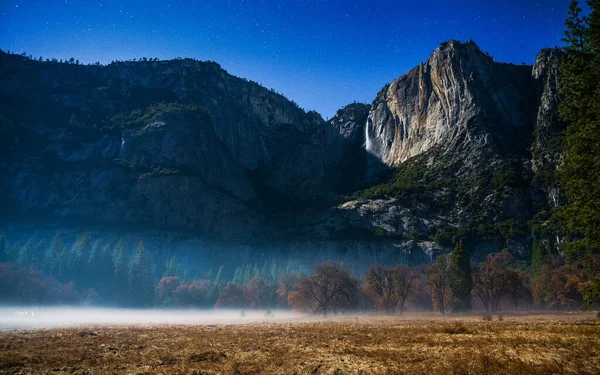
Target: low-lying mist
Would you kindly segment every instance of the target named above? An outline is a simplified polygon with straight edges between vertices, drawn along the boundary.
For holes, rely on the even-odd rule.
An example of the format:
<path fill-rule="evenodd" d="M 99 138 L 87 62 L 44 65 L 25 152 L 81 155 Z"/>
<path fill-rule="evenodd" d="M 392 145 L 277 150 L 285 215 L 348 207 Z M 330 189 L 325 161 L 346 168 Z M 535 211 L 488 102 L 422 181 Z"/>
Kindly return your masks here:
<path fill-rule="evenodd" d="M 61 307 L 41 307 L 37 308 L 25 307 L 0 307 L 0 330 L 23 329 L 45 329 L 63 327 L 103 325 L 111 326 L 118 325 L 185 325 L 242 324 L 262 322 L 278 322 L 302 319 L 305 315 L 283 310 L 249 310 L 217 309 L 196 310 L 192 309 L 133 309 L 111 308 Z"/>

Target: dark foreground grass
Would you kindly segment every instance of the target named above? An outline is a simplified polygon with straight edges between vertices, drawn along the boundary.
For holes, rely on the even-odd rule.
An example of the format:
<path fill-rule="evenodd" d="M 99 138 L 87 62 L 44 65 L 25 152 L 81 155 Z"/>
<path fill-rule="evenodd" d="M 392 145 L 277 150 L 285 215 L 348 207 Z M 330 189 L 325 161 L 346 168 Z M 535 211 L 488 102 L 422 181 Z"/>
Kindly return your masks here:
<path fill-rule="evenodd" d="M 126 327 L 94 327 L 0 332 L 0 373 L 11 374 L 441 374 L 600 374 L 600 321 L 592 314 L 510 317 L 488 321 L 478 318 L 409 317 L 405 318 L 358 317 L 323 321 L 309 321 L 282 323 L 262 323 L 243 325 Z"/>

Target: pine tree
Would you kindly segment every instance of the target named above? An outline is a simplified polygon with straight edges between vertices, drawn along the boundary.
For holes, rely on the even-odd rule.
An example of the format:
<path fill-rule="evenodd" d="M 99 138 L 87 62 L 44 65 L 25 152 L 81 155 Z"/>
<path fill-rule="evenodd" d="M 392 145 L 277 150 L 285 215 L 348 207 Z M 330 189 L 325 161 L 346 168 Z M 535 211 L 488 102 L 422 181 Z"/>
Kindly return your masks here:
<path fill-rule="evenodd" d="M 91 241 L 91 236 L 88 231 L 83 234 L 78 236 L 72 247 L 67 263 L 68 277 L 74 279 L 79 280 L 86 275 L 85 269 L 87 258 L 90 251 Z"/>
<path fill-rule="evenodd" d="M 564 39 L 562 39 L 566 44 L 565 48 L 583 51 L 585 50 L 589 50 L 589 39 L 586 37 L 589 20 L 587 17 L 581 15 L 582 10 L 577 0 L 572 0 L 569 7 L 569 16 L 565 23 L 566 27 Z"/>
<path fill-rule="evenodd" d="M 46 241 L 43 239 L 36 244 L 33 254 L 33 257 L 31 261 L 31 266 L 36 269 L 41 270 L 43 269 L 44 265 L 45 255 L 45 251 L 47 247 Z"/>
<path fill-rule="evenodd" d="M 57 232 L 54 236 L 50 245 L 46 250 L 44 256 L 44 271 L 52 275 L 56 275 L 58 272 L 59 258 L 63 251 L 65 246 L 61 233 Z"/>
<path fill-rule="evenodd" d="M 224 269 L 223 265 L 221 265 L 216 275 L 214 280 L 211 284 L 210 288 L 209 289 L 207 297 L 210 299 L 216 299 L 216 298 L 226 283 L 226 281 L 224 275 Z"/>
<path fill-rule="evenodd" d="M 112 254 L 113 274 L 113 296 L 118 301 L 122 301 L 128 294 L 129 287 L 128 276 L 129 271 L 128 268 L 128 253 L 127 248 L 122 240 L 119 240 Z"/>
<path fill-rule="evenodd" d="M 453 299 L 453 307 L 454 311 L 467 311 L 471 310 L 471 293 L 473 285 L 471 267 L 470 261 L 468 253 L 463 246 L 462 240 L 459 240 L 454 250 L 451 254 L 450 259 L 451 287 Z"/>
<path fill-rule="evenodd" d="M 36 245 L 35 241 L 33 237 L 32 237 L 20 248 L 16 262 L 19 266 L 23 267 L 27 267 L 31 265 L 33 261 L 34 257 L 34 253 L 36 249 Z"/>
<path fill-rule="evenodd" d="M 174 276 L 178 276 L 180 275 L 180 271 L 179 266 L 175 258 L 176 257 L 171 257 L 167 263 L 166 262 L 165 270 L 163 274 L 163 277 Z"/>
<path fill-rule="evenodd" d="M 224 273 L 224 268 L 222 264 L 219 268 L 214 280 L 214 284 L 219 286 L 219 287 L 224 285 L 225 284 Z"/>
<path fill-rule="evenodd" d="M 102 263 L 103 247 L 101 239 L 96 239 L 91 246 L 91 251 L 89 256 L 86 262 L 86 278 L 87 286 L 95 286 L 96 283 L 106 277 L 104 273 L 104 266 Z"/>
<path fill-rule="evenodd" d="M 600 58 L 598 54 L 600 47 L 600 1 L 596 0 L 589 1 L 591 12 L 589 17 L 583 17 L 577 1 L 573 0 L 570 7 L 569 17 L 566 23 L 564 57 L 560 67 L 561 79 L 561 92 L 563 99 L 559 107 L 559 112 L 563 120 L 568 124 L 565 139 L 565 155 L 564 162 L 559 171 L 560 185 L 564 187 L 567 203 L 560 211 L 560 217 L 564 219 L 573 239 L 568 245 L 567 252 L 571 255 L 581 255 L 587 251 L 600 252 L 600 146 Z"/>
<path fill-rule="evenodd" d="M 88 263 L 87 265 L 88 271 L 91 277 L 89 278 L 90 284 L 101 296 L 105 296 L 110 295 L 110 290 L 114 284 L 114 271 L 112 258 L 113 250 L 113 243 L 110 241 L 101 246 L 99 251 L 97 251 L 97 255 L 92 255 L 95 253 L 94 248 L 97 241 L 92 247 L 92 253 L 88 259 Z"/>
<path fill-rule="evenodd" d="M 242 283 L 242 272 L 240 267 L 237 267 L 233 275 L 232 281 L 234 284 L 238 284 L 238 285 Z"/>
<path fill-rule="evenodd" d="M 129 269 L 129 283 L 132 294 L 132 301 L 138 305 L 142 305 L 147 304 L 152 301 L 153 291 L 154 293 L 152 262 L 149 254 L 145 249 L 143 241 L 139 241 L 131 261 Z"/>
<path fill-rule="evenodd" d="M 531 255 L 531 265 L 534 272 L 538 272 L 541 268 L 547 261 L 549 256 L 549 250 L 548 245 L 544 243 L 535 236 L 533 236 L 533 240 L 531 250 L 532 248 Z"/>
<path fill-rule="evenodd" d="M 3 232 L 0 235 L 0 263 L 7 262 L 8 260 L 8 246 L 6 236 Z"/>

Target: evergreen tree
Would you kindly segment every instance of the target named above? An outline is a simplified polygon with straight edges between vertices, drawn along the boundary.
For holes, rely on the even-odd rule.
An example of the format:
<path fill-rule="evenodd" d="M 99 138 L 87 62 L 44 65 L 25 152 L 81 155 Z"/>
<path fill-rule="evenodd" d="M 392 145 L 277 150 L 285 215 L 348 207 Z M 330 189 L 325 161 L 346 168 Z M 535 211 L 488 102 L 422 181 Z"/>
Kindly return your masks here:
<path fill-rule="evenodd" d="M 559 211 L 571 233 L 572 239 L 566 248 L 569 255 L 581 255 L 587 251 L 600 252 L 600 146 L 600 59 L 598 52 L 600 45 L 600 0 L 587 1 L 591 9 L 590 17 L 583 17 L 577 1 L 573 0 L 570 6 L 569 17 L 566 22 L 564 57 L 560 67 L 561 79 L 561 92 L 563 99 L 559 107 L 561 118 L 568 123 L 565 139 L 565 155 L 564 162 L 559 171 L 560 184 L 564 189 L 568 203 Z"/>
<path fill-rule="evenodd" d="M 88 258 L 87 267 L 89 274 L 88 279 L 91 287 L 95 289 L 101 296 L 105 296 L 110 295 L 110 290 L 113 285 L 114 269 L 112 259 L 113 245 L 110 241 L 102 245 L 98 239 L 92 246 L 92 252 Z M 98 245 L 99 249 L 95 250 Z"/>
<path fill-rule="evenodd" d="M 91 243 L 91 236 L 89 232 L 85 232 L 85 233 L 77 237 L 77 238 L 73 245 L 67 261 L 67 265 L 68 277 L 74 279 L 80 280 L 86 275 L 85 268 L 87 261 L 87 255 L 89 254 Z"/>
<path fill-rule="evenodd" d="M 95 286 L 99 280 L 100 281 L 107 276 L 104 271 L 105 270 L 102 259 L 104 247 L 100 239 L 96 239 L 91 246 L 91 251 L 89 256 L 86 262 L 86 267 L 87 272 L 85 278 L 86 286 Z"/>
<path fill-rule="evenodd" d="M 180 271 L 179 266 L 175 258 L 176 257 L 171 257 L 167 263 L 166 264 L 165 270 L 163 274 L 163 277 L 174 276 L 178 276 L 180 275 Z"/>
<path fill-rule="evenodd" d="M 128 254 L 127 248 L 122 240 L 120 240 L 115 247 L 112 257 L 113 271 L 113 296 L 118 301 L 122 301 L 128 294 Z"/>
<path fill-rule="evenodd" d="M 152 301 L 153 293 L 154 292 L 152 262 L 149 254 L 145 249 L 143 241 L 139 241 L 131 261 L 129 269 L 129 283 L 132 294 L 132 301 L 138 305 L 143 305 Z"/>
<path fill-rule="evenodd" d="M 0 235 L 0 263 L 6 262 L 9 260 L 8 257 L 8 246 L 6 238 L 6 234 L 2 233 Z"/>
<path fill-rule="evenodd" d="M 235 271 L 233 276 L 232 281 L 235 284 L 242 284 L 243 280 L 242 279 L 242 271 L 240 267 L 237 267 Z"/>
<path fill-rule="evenodd" d="M 44 266 L 45 255 L 45 251 L 47 247 L 46 241 L 43 239 L 36 244 L 33 254 L 33 257 L 31 262 L 31 266 L 39 270 L 42 270 Z"/>
<path fill-rule="evenodd" d="M 66 280 L 68 281 L 72 279 L 72 275 L 70 273 L 68 269 L 68 262 L 70 255 L 70 251 L 68 247 L 64 246 L 63 247 L 58 256 L 55 262 L 55 274 L 62 280 Z"/>
<path fill-rule="evenodd" d="M 250 263 L 246 264 L 244 273 L 243 282 L 244 284 L 248 282 L 251 278 L 252 280 L 252 271 Z"/>
<path fill-rule="evenodd" d="M 226 283 L 226 281 L 224 275 L 224 269 L 223 265 L 221 265 L 217 273 L 213 282 L 211 283 L 207 296 L 210 299 L 216 299 L 216 298 Z"/>
<path fill-rule="evenodd" d="M 223 265 L 221 265 L 215 277 L 214 284 L 220 287 L 224 285 L 225 284 L 224 269 Z"/>
<path fill-rule="evenodd" d="M 533 238 L 531 256 L 531 262 L 532 268 L 534 272 L 538 272 L 548 259 L 550 251 L 549 250 L 549 246 L 541 241 L 534 234 Z"/>
<path fill-rule="evenodd" d="M 471 310 L 471 293 L 473 285 L 472 278 L 471 266 L 468 252 L 464 249 L 462 241 L 460 239 L 451 255 L 450 260 L 451 286 L 453 301 L 453 311 L 466 311 Z"/>
<path fill-rule="evenodd" d="M 54 236 L 50 245 L 46 250 L 44 256 L 44 271 L 52 275 L 56 275 L 58 272 L 60 256 L 63 252 L 65 245 L 61 233 L 57 232 Z"/>
<path fill-rule="evenodd" d="M 33 237 L 32 237 L 27 240 L 27 242 L 20 248 L 16 261 L 17 264 L 22 267 L 27 267 L 31 265 L 35 256 L 34 254 L 36 250 L 36 245 L 35 241 Z"/>

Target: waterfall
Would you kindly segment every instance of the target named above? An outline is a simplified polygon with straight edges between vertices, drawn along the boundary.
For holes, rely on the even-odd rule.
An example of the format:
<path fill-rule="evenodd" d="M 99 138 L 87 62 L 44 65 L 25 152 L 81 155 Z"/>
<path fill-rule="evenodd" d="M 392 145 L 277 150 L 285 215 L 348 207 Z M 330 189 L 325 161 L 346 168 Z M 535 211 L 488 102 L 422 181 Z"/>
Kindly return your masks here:
<path fill-rule="evenodd" d="M 368 116 L 366 121 L 365 128 L 365 148 L 367 152 L 371 152 L 370 151 L 372 147 L 372 142 L 370 138 L 369 131 L 369 118 Z"/>

